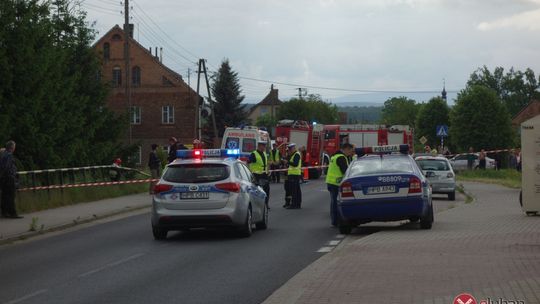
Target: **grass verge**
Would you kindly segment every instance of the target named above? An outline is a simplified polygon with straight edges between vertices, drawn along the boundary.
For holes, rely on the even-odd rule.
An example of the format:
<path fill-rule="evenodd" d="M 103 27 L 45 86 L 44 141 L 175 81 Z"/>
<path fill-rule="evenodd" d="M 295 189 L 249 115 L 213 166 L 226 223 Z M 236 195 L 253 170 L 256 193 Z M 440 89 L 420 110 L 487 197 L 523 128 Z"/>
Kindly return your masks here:
<path fill-rule="evenodd" d="M 113 198 L 133 194 L 147 192 L 149 187 L 146 182 L 141 184 L 130 184 L 93 187 L 69 188 L 65 189 L 43 190 L 23 192 L 18 192 L 16 198 L 16 205 L 19 213 L 26 213 L 55 208 L 69 205 L 100 200 L 109 198 Z"/>
<path fill-rule="evenodd" d="M 469 181 L 496 184 L 502 185 L 508 187 L 517 189 L 521 188 L 521 173 L 515 170 L 509 169 L 503 170 L 477 170 L 463 171 L 459 172 L 456 176 L 458 181 Z"/>
<path fill-rule="evenodd" d="M 473 196 L 466 192 L 464 187 L 463 184 L 460 184 L 456 186 L 456 189 L 457 191 L 465 196 L 465 204 L 469 204 L 473 202 L 474 200 Z"/>

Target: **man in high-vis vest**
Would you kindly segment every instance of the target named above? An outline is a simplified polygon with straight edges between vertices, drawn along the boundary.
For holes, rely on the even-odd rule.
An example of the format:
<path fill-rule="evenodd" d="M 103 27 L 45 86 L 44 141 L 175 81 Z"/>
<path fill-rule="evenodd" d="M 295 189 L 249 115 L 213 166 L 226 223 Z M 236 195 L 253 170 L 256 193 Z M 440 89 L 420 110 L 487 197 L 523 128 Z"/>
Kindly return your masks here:
<path fill-rule="evenodd" d="M 273 148 L 270 152 L 270 168 L 271 170 L 275 170 L 280 169 L 281 161 L 281 154 L 278 148 L 276 143 L 273 143 Z M 277 172 L 273 171 L 270 177 L 271 181 L 275 182 L 280 183 L 280 178 L 281 172 Z"/>
<path fill-rule="evenodd" d="M 270 209 L 269 205 L 268 205 L 270 193 L 269 179 L 268 174 L 268 163 L 269 159 L 266 150 L 266 141 L 259 141 L 256 150 L 251 153 L 248 161 L 250 170 L 256 179 L 257 184 L 262 187 L 266 194 L 266 200 L 265 202 L 268 209 Z"/>
<path fill-rule="evenodd" d="M 327 188 L 330 193 L 331 200 L 330 203 L 330 208 L 331 226 L 337 226 L 338 217 L 337 200 L 338 195 L 339 191 L 339 187 L 345 173 L 348 167 L 350 162 L 349 158 L 354 154 L 354 149 L 352 145 L 348 143 L 341 144 L 341 150 L 339 150 L 331 157 L 326 177 Z"/>
<path fill-rule="evenodd" d="M 287 183 L 289 184 L 289 188 L 291 196 L 291 204 L 285 207 L 288 209 L 301 209 L 302 195 L 300 187 L 300 182 L 302 162 L 302 158 L 300 152 L 296 148 L 296 144 L 291 142 L 288 146 L 288 157 L 287 164 L 288 162 L 287 179 Z"/>

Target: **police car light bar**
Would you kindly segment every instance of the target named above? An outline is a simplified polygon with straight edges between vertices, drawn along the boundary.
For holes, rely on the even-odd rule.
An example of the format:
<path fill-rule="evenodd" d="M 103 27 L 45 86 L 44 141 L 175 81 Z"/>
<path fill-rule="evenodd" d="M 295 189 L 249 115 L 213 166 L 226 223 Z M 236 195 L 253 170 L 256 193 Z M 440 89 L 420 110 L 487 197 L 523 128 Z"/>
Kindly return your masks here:
<path fill-rule="evenodd" d="M 391 145 L 377 146 L 367 147 L 357 148 L 355 149 L 355 153 L 360 156 L 368 154 L 384 154 L 396 152 L 399 152 L 403 154 L 407 154 L 409 150 L 409 146 L 405 144 L 401 144 L 403 145 Z"/>
<path fill-rule="evenodd" d="M 225 158 L 230 157 L 237 158 L 243 155 L 241 154 L 239 149 L 194 149 L 192 150 L 177 150 L 176 154 L 177 158 L 185 159 L 218 158 Z"/>

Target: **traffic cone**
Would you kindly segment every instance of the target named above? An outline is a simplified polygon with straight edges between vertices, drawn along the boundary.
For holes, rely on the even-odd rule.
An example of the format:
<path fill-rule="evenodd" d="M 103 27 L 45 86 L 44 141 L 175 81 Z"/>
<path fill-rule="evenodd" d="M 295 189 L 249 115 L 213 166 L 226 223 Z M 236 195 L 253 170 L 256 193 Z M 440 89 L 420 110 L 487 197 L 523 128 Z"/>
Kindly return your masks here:
<path fill-rule="evenodd" d="M 304 181 L 310 180 L 309 179 L 309 173 L 307 168 L 304 168 L 303 175 L 303 177 Z"/>

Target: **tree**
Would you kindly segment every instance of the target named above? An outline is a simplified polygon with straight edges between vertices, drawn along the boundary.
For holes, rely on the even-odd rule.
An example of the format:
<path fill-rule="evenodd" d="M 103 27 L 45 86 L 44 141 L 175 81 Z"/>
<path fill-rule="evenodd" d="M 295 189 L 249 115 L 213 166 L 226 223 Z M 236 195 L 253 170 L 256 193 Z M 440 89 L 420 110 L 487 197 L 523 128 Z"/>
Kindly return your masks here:
<path fill-rule="evenodd" d="M 436 127 L 439 125 L 449 125 L 450 119 L 450 109 L 444 100 L 440 97 L 434 97 L 427 103 L 421 107 L 416 120 L 416 125 L 415 132 L 418 137 L 425 136 L 428 140 L 428 144 L 432 146 L 438 146 L 440 139 L 436 135 Z M 447 146 L 449 143 L 446 138 L 445 140 Z"/>
<path fill-rule="evenodd" d="M 241 88 L 240 86 L 237 72 L 233 71 L 227 58 L 222 63 L 219 69 L 213 76 L 212 93 L 216 101 L 213 114 L 211 115 L 215 115 L 216 124 L 218 132 L 218 136 L 222 138 L 225 128 L 228 126 L 236 126 L 246 122 L 247 116 L 245 109 L 245 105 L 241 104 L 245 97 L 241 93 Z"/>
<path fill-rule="evenodd" d="M 99 80 L 100 64 L 97 55 L 91 46 L 96 32 L 87 26 L 84 12 L 81 13 L 69 6 L 71 1 L 66 0 L 44 1 L 34 0 L 26 1 L 6 0 L 0 2 L 0 45 L 7 45 L 16 52 L 0 52 L 0 67 L 2 74 L 0 106 L 3 117 L 0 126 L 0 140 L 4 142 L 9 139 L 14 139 L 17 143 L 17 155 L 26 169 L 71 166 L 109 163 L 119 152 L 121 147 L 118 143 L 118 138 L 124 127 L 123 123 L 127 120 L 120 119 L 105 107 L 105 99 L 108 93 L 107 87 Z"/>
<path fill-rule="evenodd" d="M 534 71 L 528 68 L 524 72 L 511 68 L 506 74 L 503 67 L 496 67 L 492 73 L 485 65 L 472 73 L 467 83 L 467 86 L 480 85 L 493 89 L 509 111 L 512 118 L 533 99 L 540 99 L 540 94 L 538 91 L 540 84 L 535 75 Z"/>
<path fill-rule="evenodd" d="M 269 114 L 266 114 L 259 116 L 256 121 L 255 125 L 259 127 L 264 127 L 268 130 L 269 130 L 277 125 L 277 119 L 271 115 Z"/>
<path fill-rule="evenodd" d="M 416 101 L 403 96 L 401 97 L 394 97 L 389 99 L 385 101 L 384 106 L 381 113 L 381 119 L 383 124 L 390 125 L 408 125 L 414 128 L 415 126 L 416 118 L 420 108 L 420 105 L 416 103 Z"/>
<path fill-rule="evenodd" d="M 338 113 L 337 106 L 328 102 L 324 102 L 320 96 L 320 95 L 311 94 L 306 97 L 301 99 L 297 98 L 293 98 L 286 102 L 282 103 L 277 114 L 278 119 L 283 119 L 302 120 L 310 122 L 315 122 L 325 124 L 330 124 L 338 122 Z"/>
<path fill-rule="evenodd" d="M 472 147 L 476 150 L 483 149 L 491 149 L 506 148 L 512 146 L 514 137 L 509 113 L 498 97 L 495 91 L 484 86 L 476 85 L 472 85 L 467 87 L 459 93 L 455 104 L 450 115 L 450 136 L 453 142 L 460 151 L 466 151 L 468 147 Z"/>

